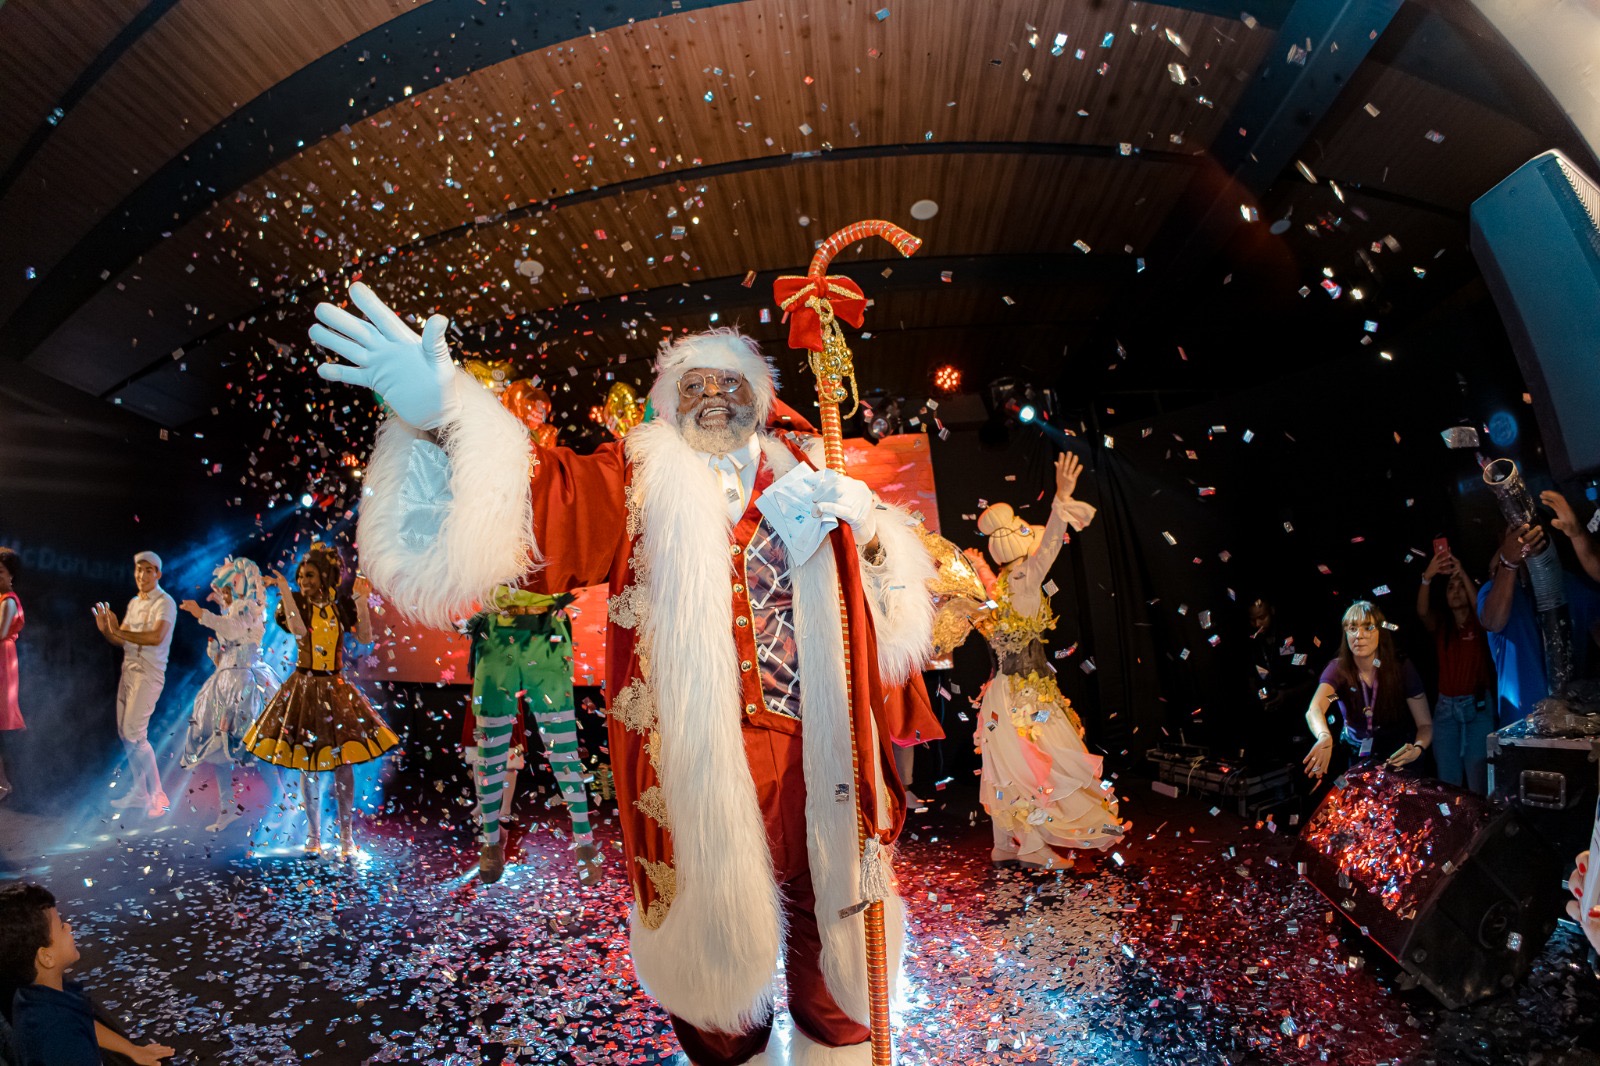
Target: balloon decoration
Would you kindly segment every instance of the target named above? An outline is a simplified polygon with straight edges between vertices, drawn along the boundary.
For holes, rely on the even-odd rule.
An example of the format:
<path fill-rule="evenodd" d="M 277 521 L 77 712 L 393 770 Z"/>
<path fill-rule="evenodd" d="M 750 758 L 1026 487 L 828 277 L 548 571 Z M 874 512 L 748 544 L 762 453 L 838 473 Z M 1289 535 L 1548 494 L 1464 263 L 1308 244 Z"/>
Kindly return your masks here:
<path fill-rule="evenodd" d="M 511 382 L 513 373 L 513 364 L 511 360 L 489 361 L 474 359 L 468 359 L 463 362 L 463 368 L 481 384 L 498 394 Z"/>
<path fill-rule="evenodd" d="M 936 564 L 936 576 L 927 586 L 934 597 L 936 613 L 933 628 L 934 659 L 945 659 L 969 636 L 975 626 L 989 611 L 990 596 L 972 562 L 950 541 L 919 526 L 915 529 Z"/>
<path fill-rule="evenodd" d="M 618 439 L 624 438 L 630 430 L 642 422 L 645 414 L 644 405 L 633 385 L 619 381 L 612 385 L 606 398 L 603 410 L 604 426 Z"/>
<path fill-rule="evenodd" d="M 555 447 L 558 441 L 559 429 L 549 421 L 553 405 L 547 393 L 531 379 L 513 379 L 514 367 L 512 360 L 489 361 L 469 359 L 463 362 L 463 368 L 478 382 L 496 394 L 504 406 L 526 426 L 540 447 Z"/>

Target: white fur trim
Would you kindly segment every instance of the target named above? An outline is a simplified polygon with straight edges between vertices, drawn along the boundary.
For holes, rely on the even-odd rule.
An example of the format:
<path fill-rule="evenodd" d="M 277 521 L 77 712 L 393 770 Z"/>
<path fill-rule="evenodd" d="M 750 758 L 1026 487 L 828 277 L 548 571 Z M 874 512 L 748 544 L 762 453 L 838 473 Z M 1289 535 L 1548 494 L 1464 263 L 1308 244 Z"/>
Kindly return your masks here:
<path fill-rule="evenodd" d="M 795 629 L 800 648 L 800 684 L 804 723 L 802 738 L 807 794 L 808 855 L 816 902 L 815 915 L 822 945 L 821 966 L 827 987 L 841 1009 L 861 1024 L 869 1024 L 869 1002 L 867 994 L 864 915 L 838 916 L 860 899 L 860 848 L 858 844 L 848 694 L 844 665 L 844 643 L 839 611 L 839 586 L 834 554 L 824 546 L 795 571 L 793 579 Z M 891 983 L 898 969 L 903 932 L 903 909 L 898 896 L 886 899 L 885 922 L 889 942 Z M 778 476 L 796 463 L 781 444 L 769 440 L 766 449 Z M 835 785 L 851 784 L 849 801 L 835 799 Z M 876 745 L 861 753 L 864 758 L 876 758 Z M 788 461 L 779 466 L 780 451 Z"/>
<path fill-rule="evenodd" d="M 684 371 L 692 368 L 723 369 L 738 371 L 749 381 L 755 394 L 757 427 L 766 425 L 776 396 L 777 372 L 769 359 L 763 355 L 755 341 L 733 328 L 721 328 L 686 336 L 661 344 L 655 367 L 657 376 L 648 396 L 658 416 L 675 423 L 679 400 L 678 382 Z"/>
<path fill-rule="evenodd" d="M 843 1047 L 829 1047 L 815 1043 L 796 1027 L 793 1033 L 789 1057 L 789 1066 L 871 1066 L 872 1058 L 870 1041 Z"/>
<path fill-rule="evenodd" d="M 929 583 L 936 577 L 937 566 L 913 528 L 914 520 L 901 508 L 889 506 L 878 522 L 877 534 L 885 555 L 881 566 L 863 566 L 868 600 L 873 611 L 880 673 L 883 683 L 890 687 L 903 684 L 932 657 L 932 630 L 935 606 Z"/>
<path fill-rule="evenodd" d="M 653 682 L 661 739 L 661 783 L 673 837 L 676 897 L 659 929 L 646 930 L 635 908 L 631 927 L 632 954 L 640 981 L 665 1009 L 697 1027 L 740 1033 L 769 1018 L 784 923 L 763 823 L 744 747 L 736 649 L 733 639 L 728 547 L 730 524 L 716 478 L 669 422 L 653 421 L 635 428 L 624 441 L 642 514 L 642 550 L 651 573 L 646 639 L 653 641 Z"/>
<path fill-rule="evenodd" d="M 888 504 L 878 517 L 877 535 L 886 555 L 881 566 L 863 566 L 866 597 L 873 614 L 877 640 L 880 677 L 887 687 L 902 685 L 932 657 L 932 630 L 935 606 L 929 583 L 937 576 L 937 566 L 914 530 L 914 520 L 904 509 Z M 820 466 L 823 462 L 821 438 L 808 439 L 805 450 L 813 463 Z"/>
<path fill-rule="evenodd" d="M 444 448 L 449 460 L 449 487 L 452 498 L 433 544 L 409 548 L 401 539 L 415 448 L 428 447 L 422 432 L 391 416 L 380 428 L 367 469 L 357 536 L 360 562 L 375 588 L 406 616 L 436 628 L 451 629 L 455 619 L 470 615 L 497 585 L 517 582 L 539 558 L 533 533 L 530 482 L 531 445 L 526 428 L 490 393 L 464 372 L 457 371 L 458 419 L 444 428 Z"/>

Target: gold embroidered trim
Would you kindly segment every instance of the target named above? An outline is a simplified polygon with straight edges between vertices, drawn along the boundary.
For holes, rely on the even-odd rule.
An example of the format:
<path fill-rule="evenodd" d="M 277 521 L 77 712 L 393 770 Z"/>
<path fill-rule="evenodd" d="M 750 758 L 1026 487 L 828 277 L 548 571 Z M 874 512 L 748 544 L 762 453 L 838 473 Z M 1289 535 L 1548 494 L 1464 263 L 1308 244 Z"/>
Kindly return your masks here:
<path fill-rule="evenodd" d="M 659 786 L 652 785 L 634 800 L 634 804 L 646 817 L 665 827 L 670 828 L 664 796 Z M 659 734 L 652 734 L 653 739 Z"/>
<path fill-rule="evenodd" d="M 639 857 L 636 861 L 643 866 L 654 890 L 656 898 L 642 917 L 642 921 L 647 929 L 657 929 L 664 920 L 675 898 L 676 890 L 676 871 L 669 863 L 655 862 Z"/>
<path fill-rule="evenodd" d="M 613 623 L 626 629 L 635 629 L 643 623 L 648 610 L 648 604 L 643 584 L 636 583 L 628 586 L 615 596 L 608 598 L 608 616 Z"/>
<path fill-rule="evenodd" d="M 656 930 L 663 924 L 668 912 L 668 906 L 658 899 L 651 904 L 647 911 L 642 914 L 641 921 L 645 928 L 649 930 Z"/>
<path fill-rule="evenodd" d="M 611 714 L 627 728 L 637 733 L 652 733 L 658 723 L 654 696 L 648 685 L 636 679 L 620 691 L 613 702 Z"/>
<path fill-rule="evenodd" d="M 634 485 L 630 483 L 624 488 L 624 493 L 626 512 L 626 531 L 629 536 L 638 536 L 643 531 L 642 506 L 642 501 L 639 494 Z"/>

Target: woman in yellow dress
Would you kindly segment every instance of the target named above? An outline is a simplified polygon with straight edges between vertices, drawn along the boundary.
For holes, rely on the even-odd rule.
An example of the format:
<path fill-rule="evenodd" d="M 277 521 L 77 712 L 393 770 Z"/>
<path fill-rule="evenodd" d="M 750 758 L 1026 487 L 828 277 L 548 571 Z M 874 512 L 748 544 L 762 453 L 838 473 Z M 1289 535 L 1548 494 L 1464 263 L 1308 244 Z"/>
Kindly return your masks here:
<path fill-rule="evenodd" d="M 977 736 L 982 759 L 981 798 L 994 823 L 993 861 L 1050 869 L 1071 865 L 1056 849 L 1106 849 L 1122 838 L 1115 794 L 1102 786 L 1102 759 L 1086 750 L 1081 722 L 1060 690 L 1043 648 L 1047 633 L 1056 623 L 1042 586 L 1070 527 L 1082 531 L 1094 517 L 1095 508 L 1072 497 L 1082 464 L 1070 453 L 1058 457 L 1055 468 L 1057 488 L 1049 519 L 1041 531 L 1018 518 L 1009 504 L 993 504 L 979 516 L 978 526 L 1000 571 L 992 593 L 997 608 L 983 628 L 995 660 L 994 673 L 982 694 Z"/>
<path fill-rule="evenodd" d="M 307 857 L 320 857 L 321 775 L 333 773 L 338 810 L 341 860 L 347 860 L 353 853 L 354 765 L 380 757 L 398 743 L 398 738 L 355 686 L 342 677 L 342 639 L 348 632 L 360 643 L 371 643 L 372 631 L 368 601 L 370 586 L 364 577 L 355 577 L 350 596 L 338 593 L 342 566 L 335 552 L 324 544 L 314 543 L 296 571 L 300 590 L 296 593 L 280 571 L 272 574 L 281 596 L 276 621 L 298 639 L 297 666 L 245 736 L 243 746 L 256 756 L 279 767 L 302 771 L 302 787 L 308 823 Z"/>

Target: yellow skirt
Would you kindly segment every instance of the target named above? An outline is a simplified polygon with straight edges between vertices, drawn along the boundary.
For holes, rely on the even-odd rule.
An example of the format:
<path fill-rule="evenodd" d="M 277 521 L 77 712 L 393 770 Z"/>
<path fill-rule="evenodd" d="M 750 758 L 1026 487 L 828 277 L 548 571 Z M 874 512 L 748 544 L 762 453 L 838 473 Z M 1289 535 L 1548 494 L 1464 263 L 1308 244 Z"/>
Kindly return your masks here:
<path fill-rule="evenodd" d="M 342 765 L 360 764 L 382 756 L 399 743 L 396 735 L 355 687 L 338 674 L 317 674 L 297 669 L 278 691 L 243 738 L 243 747 L 257 757 L 284 768 L 306 771 L 331 771 Z"/>

